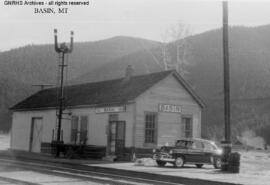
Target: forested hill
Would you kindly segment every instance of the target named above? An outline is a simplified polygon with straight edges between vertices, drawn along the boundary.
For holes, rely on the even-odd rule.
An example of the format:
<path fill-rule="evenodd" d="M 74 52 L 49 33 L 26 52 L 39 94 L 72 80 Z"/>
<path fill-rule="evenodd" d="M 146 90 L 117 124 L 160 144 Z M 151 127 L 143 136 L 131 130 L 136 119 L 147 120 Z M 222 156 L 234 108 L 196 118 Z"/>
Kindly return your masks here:
<path fill-rule="evenodd" d="M 270 114 L 270 104 L 269 100 L 270 94 L 270 39 L 269 35 L 270 31 L 270 25 L 257 27 L 231 27 L 229 31 L 231 86 L 232 112 L 233 136 L 240 135 L 242 131 L 246 129 L 257 130 L 264 130 L 270 122 L 269 116 Z M 212 138 L 214 137 L 221 138 L 223 133 L 223 77 L 222 39 L 222 30 L 219 29 L 192 36 L 187 39 L 188 46 L 188 50 L 186 70 L 188 73 L 184 76 L 191 84 L 199 94 L 207 103 L 203 120 L 203 134 L 208 137 Z M 160 47 L 133 53 L 116 59 L 108 64 L 102 66 L 81 76 L 74 80 L 75 82 L 98 81 L 106 79 L 121 77 L 126 66 L 131 63 L 134 66 L 136 74 L 152 72 L 161 70 L 160 65 L 162 62 L 162 52 Z M 173 43 L 168 46 L 169 50 L 170 56 L 175 59 L 176 52 Z"/>
<path fill-rule="evenodd" d="M 30 45 L 18 48 L 3 52 L 0 52 L 0 82 L 1 86 L 0 91 L 0 130 L 8 130 L 10 126 L 11 115 L 8 108 L 39 89 L 38 87 L 34 87 L 31 85 L 40 84 L 50 84 L 55 85 L 56 83 L 58 64 L 57 62 L 58 58 L 53 45 Z M 82 74 L 95 69 L 119 57 L 138 51 L 138 50 L 151 48 L 159 46 L 158 42 L 137 38 L 120 36 L 104 40 L 93 42 L 85 42 L 79 43 L 75 42 L 72 54 L 67 58 L 68 66 L 68 79 L 74 78 Z"/>
<path fill-rule="evenodd" d="M 9 51 L 0 53 L 0 78 L 5 77 L 10 77 L 22 82 L 30 84 L 37 83 L 55 83 L 56 75 L 58 66 L 57 62 L 58 58 L 53 45 L 29 45 L 24 47 L 13 49 Z M 157 42 L 143 39 L 128 37 L 113 37 L 113 38 L 100 41 L 92 42 L 75 43 L 73 52 L 67 59 L 69 74 L 69 80 L 105 64 L 116 58 L 135 52 L 144 48 L 149 48 L 156 47 L 160 44 Z"/>
<path fill-rule="evenodd" d="M 231 81 L 232 115 L 232 127 L 234 136 L 240 135 L 243 130 L 248 129 L 257 130 L 262 136 L 269 126 L 270 104 L 269 100 L 270 94 L 270 39 L 269 35 L 270 31 L 270 25 L 256 27 L 233 27 L 229 30 Z M 125 67 L 129 64 L 133 65 L 136 74 L 141 74 L 163 70 L 161 44 L 157 42 L 142 39 L 125 37 L 117 37 L 111 39 L 95 42 L 76 43 L 72 54 L 69 58 L 69 79 L 74 83 L 78 83 L 116 78 L 123 76 Z M 222 115 L 223 111 L 223 87 L 222 30 L 218 29 L 189 37 L 187 39 L 188 46 L 186 59 L 188 63 L 185 67 L 185 78 L 205 101 L 207 105 L 203 119 L 203 135 L 210 138 L 216 137 L 221 139 L 223 130 L 223 119 Z M 27 83 L 29 85 L 39 83 L 55 83 L 55 78 L 57 69 L 56 56 L 52 45 L 42 45 L 40 46 L 27 46 L 0 53 L 0 77 L 3 79 L 10 79 L 10 81 L 6 80 L 10 87 L 17 83 L 16 88 L 23 89 L 28 89 L 23 94 L 31 93 L 30 88 L 25 88 Z M 22 93 L 16 90 L 10 98 L 1 97 L 0 101 L 7 101 L 1 109 L 0 118 L 3 117 L 5 108 L 15 101 L 21 99 Z M 168 45 L 168 54 L 172 60 L 175 60 L 176 51 L 173 43 Z M 8 92 L 3 92 L 0 96 L 11 96 Z M 2 91 L 6 91 L 4 87 Z M 16 83 L 12 82 L 14 79 Z M 2 124 L 7 123 L 3 121 Z"/>
<path fill-rule="evenodd" d="M 233 99 L 243 98 L 257 98 L 268 97 L 270 93 L 270 37 L 267 36 L 270 32 L 270 26 L 262 26 L 253 28 L 243 27 L 234 27 L 230 28 L 229 36 L 230 42 L 230 62 L 232 93 Z M 218 99 L 222 97 L 223 79 L 222 37 L 222 31 L 219 29 L 192 36 L 188 38 L 188 51 L 187 60 L 189 64 L 185 67 L 188 72 L 185 78 L 192 83 L 193 87 L 196 88 L 200 95 L 204 98 Z M 84 81 L 98 81 L 106 79 L 117 78 L 123 76 L 125 67 L 129 64 L 133 65 L 136 74 L 148 73 L 162 70 L 162 51 L 160 47 L 150 49 L 146 49 L 129 54 L 115 59 L 109 63 L 81 75 L 73 80 L 77 83 Z M 171 43 L 168 47 L 169 52 L 172 58 L 175 58 L 175 49 Z"/>

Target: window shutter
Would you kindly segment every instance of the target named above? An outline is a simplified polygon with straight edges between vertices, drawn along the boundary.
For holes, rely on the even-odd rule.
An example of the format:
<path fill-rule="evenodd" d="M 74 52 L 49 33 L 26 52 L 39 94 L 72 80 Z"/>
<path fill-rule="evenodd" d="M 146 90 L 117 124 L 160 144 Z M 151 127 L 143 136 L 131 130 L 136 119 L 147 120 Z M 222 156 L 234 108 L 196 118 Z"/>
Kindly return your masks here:
<path fill-rule="evenodd" d="M 72 142 L 76 143 L 77 139 L 78 127 L 79 117 L 77 116 L 72 116 L 71 125 L 71 142 Z"/>

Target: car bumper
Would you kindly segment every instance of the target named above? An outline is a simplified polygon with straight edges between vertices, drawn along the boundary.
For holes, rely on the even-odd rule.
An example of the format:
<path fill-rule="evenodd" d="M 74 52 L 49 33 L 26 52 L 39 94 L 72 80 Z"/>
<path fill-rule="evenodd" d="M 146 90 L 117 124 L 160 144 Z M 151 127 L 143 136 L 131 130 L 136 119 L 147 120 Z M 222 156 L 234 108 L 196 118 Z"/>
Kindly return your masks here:
<path fill-rule="evenodd" d="M 156 154 L 154 154 L 153 157 L 154 160 L 158 161 L 171 162 L 175 162 L 175 159 L 174 158 L 170 158 L 166 156 L 162 156 L 161 154 L 161 156 Z"/>

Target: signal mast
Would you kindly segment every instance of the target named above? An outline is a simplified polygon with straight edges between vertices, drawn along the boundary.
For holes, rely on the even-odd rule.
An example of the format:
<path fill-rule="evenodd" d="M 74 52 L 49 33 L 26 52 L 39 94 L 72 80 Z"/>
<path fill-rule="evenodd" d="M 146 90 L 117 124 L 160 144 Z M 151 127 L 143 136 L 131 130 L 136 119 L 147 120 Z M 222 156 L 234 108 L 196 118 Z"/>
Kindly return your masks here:
<path fill-rule="evenodd" d="M 73 38 L 74 32 L 72 31 L 71 30 L 70 46 L 69 48 L 66 44 L 67 43 L 64 43 L 60 44 L 60 48 L 58 45 L 57 34 L 57 29 L 54 29 L 54 35 L 55 47 L 55 51 L 60 54 L 61 62 L 59 65 L 60 71 L 60 86 L 58 94 L 59 94 L 58 103 L 58 115 L 57 134 L 56 157 L 59 157 L 60 155 L 61 134 L 61 127 L 63 111 L 64 97 L 64 68 L 68 66 L 65 63 L 65 54 L 71 53 L 73 49 Z"/>

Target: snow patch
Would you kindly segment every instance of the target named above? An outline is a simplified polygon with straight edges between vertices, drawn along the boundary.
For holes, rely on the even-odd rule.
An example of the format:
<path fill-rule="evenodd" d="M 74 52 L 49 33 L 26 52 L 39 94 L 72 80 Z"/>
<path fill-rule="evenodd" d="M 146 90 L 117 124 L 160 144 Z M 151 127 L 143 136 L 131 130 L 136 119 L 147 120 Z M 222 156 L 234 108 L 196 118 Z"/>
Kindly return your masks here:
<path fill-rule="evenodd" d="M 156 161 L 151 158 L 138 158 L 140 159 L 136 159 L 134 165 L 137 166 L 157 166 Z"/>

